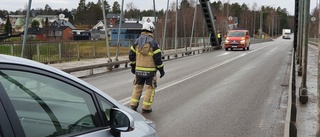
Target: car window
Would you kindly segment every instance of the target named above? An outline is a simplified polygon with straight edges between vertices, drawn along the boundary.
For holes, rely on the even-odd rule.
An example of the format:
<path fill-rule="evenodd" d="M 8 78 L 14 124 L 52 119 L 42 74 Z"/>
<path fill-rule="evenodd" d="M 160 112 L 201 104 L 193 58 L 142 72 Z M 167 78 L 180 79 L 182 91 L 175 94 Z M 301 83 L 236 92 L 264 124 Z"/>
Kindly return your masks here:
<path fill-rule="evenodd" d="M 98 96 L 98 98 L 100 106 L 102 109 L 104 113 L 104 115 L 107 121 L 110 122 L 110 112 L 111 108 L 115 107 L 114 106 L 113 104 L 104 98 L 100 96 Z"/>
<path fill-rule="evenodd" d="M 96 117 L 97 112 L 92 99 L 91 95 L 73 86 L 53 78 L 28 72 L 5 70 L 0 70 L 0 81 L 4 87 L 10 99 L 19 118 L 20 122 L 27 137 L 44 137 L 61 135 L 83 131 L 97 127 L 99 124 L 97 116 Z"/>
<path fill-rule="evenodd" d="M 231 37 L 243 37 L 244 36 L 244 32 L 236 31 L 232 31 L 228 33 L 228 36 Z"/>

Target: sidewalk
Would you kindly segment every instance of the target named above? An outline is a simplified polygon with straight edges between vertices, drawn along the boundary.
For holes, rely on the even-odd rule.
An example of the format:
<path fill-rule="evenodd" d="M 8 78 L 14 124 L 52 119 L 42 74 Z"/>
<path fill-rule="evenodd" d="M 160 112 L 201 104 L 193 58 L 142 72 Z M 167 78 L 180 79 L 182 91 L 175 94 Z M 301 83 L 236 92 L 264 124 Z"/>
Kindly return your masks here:
<path fill-rule="evenodd" d="M 304 104 L 300 103 L 299 100 L 299 88 L 301 87 L 301 83 L 302 77 L 297 75 L 297 72 L 296 75 L 296 100 L 297 114 L 296 121 L 297 133 L 297 137 L 316 137 L 316 133 L 319 127 L 318 122 L 318 102 L 317 83 L 318 79 L 317 75 L 318 67 L 318 47 L 315 46 L 311 44 L 310 43 L 308 48 L 307 75 L 307 88 L 308 102 Z"/>

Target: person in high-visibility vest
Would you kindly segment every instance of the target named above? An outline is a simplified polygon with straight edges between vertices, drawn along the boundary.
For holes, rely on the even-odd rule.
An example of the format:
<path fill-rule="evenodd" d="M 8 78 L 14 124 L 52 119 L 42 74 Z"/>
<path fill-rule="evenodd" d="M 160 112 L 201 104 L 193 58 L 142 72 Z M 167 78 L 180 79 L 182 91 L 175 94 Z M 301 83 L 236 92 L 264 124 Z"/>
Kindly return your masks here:
<path fill-rule="evenodd" d="M 221 46 L 222 41 L 222 37 L 220 32 L 219 30 L 217 35 L 219 42 L 218 46 Z"/>
<path fill-rule="evenodd" d="M 159 71 L 160 73 L 160 79 L 165 75 L 163 62 L 162 59 L 162 54 L 158 44 L 154 39 L 153 33 L 155 28 L 152 22 L 145 22 L 142 27 L 142 32 L 140 36 L 136 41 L 130 48 L 129 54 L 129 58 L 131 67 L 131 72 L 136 75 L 134 81 L 134 89 L 132 93 L 130 104 L 131 108 L 136 111 L 139 105 L 139 101 L 142 94 L 143 88 L 145 84 L 145 92 L 142 107 L 142 113 L 148 113 L 152 112 L 151 106 L 154 99 L 155 89 L 157 86 L 157 82 L 156 72 Z"/>

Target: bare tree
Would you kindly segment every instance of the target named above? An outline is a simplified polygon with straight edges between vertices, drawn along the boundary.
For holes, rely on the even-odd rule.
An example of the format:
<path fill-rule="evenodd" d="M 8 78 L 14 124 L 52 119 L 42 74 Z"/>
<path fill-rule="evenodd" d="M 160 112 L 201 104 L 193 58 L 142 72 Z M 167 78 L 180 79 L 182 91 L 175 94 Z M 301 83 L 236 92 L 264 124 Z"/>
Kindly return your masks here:
<path fill-rule="evenodd" d="M 126 4 L 126 8 L 128 11 L 131 10 L 137 9 L 137 8 L 134 4 L 133 2 L 130 2 Z"/>

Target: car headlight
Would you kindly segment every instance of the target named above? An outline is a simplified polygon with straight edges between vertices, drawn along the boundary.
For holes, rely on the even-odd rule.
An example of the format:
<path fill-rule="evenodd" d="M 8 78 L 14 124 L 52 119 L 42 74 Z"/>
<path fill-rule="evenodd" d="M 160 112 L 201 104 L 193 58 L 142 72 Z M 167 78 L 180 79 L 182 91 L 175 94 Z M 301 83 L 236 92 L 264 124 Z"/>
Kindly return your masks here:
<path fill-rule="evenodd" d="M 146 123 L 154 129 L 156 130 L 156 126 L 154 122 L 150 120 L 149 121 L 147 118 Z"/>
<path fill-rule="evenodd" d="M 225 40 L 225 44 L 229 44 L 229 40 Z"/>
<path fill-rule="evenodd" d="M 241 44 L 245 44 L 245 40 L 241 40 L 240 42 Z"/>

